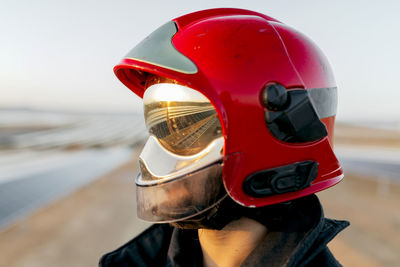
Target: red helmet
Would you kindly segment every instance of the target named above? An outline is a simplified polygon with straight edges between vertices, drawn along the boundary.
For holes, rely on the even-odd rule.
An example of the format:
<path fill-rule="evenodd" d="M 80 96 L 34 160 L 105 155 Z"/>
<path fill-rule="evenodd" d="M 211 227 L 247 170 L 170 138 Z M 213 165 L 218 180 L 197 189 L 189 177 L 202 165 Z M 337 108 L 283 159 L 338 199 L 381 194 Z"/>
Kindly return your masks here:
<path fill-rule="evenodd" d="M 218 188 L 218 181 L 210 177 L 218 177 L 230 197 L 239 204 L 248 207 L 261 207 L 295 199 L 321 191 L 338 183 L 343 177 L 342 169 L 333 151 L 333 132 L 337 101 L 337 89 L 329 64 L 320 49 L 307 37 L 290 27 L 268 16 L 248 10 L 223 8 L 200 11 L 182 16 L 163 25 L 131 50 L 114 69 L 116 76 L 130 89 L 140 97 L 144 95 L 146 124 L 150 132 L 150 138 L 143 151 L 140 161 L 141 173 L 138 184 L 139 215 L 143 218 L 154 221 L 172 221 L 193 216 L 212 206 L 223 198 Z M 186 194 L 174 192 L 174 182 L 184 180 L 179 186 L 187 188 Z M 199 193 L 207 195 L 207 200 L 187 200 L 196 197 Z M 165 217 L 159 210 L 176 209 Z M 193 208 L 190 212 L 181 210 L 185 205 Z M 172 195 L 177 198 L 166 204 Z M 183 204 L 175 205 L 183 197 Z M 192 181 L 189 187 L 186 181 Z M 157 205 L 153 203 L 157 197 Z"/>

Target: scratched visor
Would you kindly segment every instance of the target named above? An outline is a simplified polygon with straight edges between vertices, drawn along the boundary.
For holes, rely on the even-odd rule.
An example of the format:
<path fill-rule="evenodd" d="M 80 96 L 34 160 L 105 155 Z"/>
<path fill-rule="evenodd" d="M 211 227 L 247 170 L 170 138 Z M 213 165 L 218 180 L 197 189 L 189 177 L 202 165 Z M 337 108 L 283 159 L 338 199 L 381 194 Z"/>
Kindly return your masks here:
<path fill-rule="evenodd" d="M 145 122 L 150 136 L 139 158 L 140 173 L 136 180 L 137 188 L 138 216 L 145 220 L 153 222 L 168 222 L 180 220 L 194 216 L 216 205 L 226 194 L 223 188 L 222 177 L 222 160 L 224 140 L 222 136 L 221 124 L 216 110 L 207 97 L 195 90 L 179 84 L 162 82 L 152 84 L 148 86 L 143 97 Z"/>

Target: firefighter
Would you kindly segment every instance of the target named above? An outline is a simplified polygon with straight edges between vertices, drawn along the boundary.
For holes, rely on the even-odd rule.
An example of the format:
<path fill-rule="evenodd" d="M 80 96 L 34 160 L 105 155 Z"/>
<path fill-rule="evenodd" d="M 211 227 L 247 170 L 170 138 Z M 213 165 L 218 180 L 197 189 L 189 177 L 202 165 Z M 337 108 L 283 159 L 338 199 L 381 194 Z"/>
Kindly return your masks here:
<path fill-rule="evenodd" d="M 117 78 L 143 100 L 145 123 L 150 136 L 139 157 L 140 173 L 136 180 L 138 217 L 155 224 L 124 246 L 103 256 L 100 262 L 102 266 L 340 266 L 325 245 L 339 232 L 347 226 L 349 222 L 326 219 L 316 193 L 337 184 L 343 177 L 342 169 L 333 151 L 333 131 L 337 102 L 337 89 L 328 61 L 316 45 L 304 35 L 274 18 L 248 10 L 223 8 L 199 11 L 176 18 L 160 27 L 132 49 L 114 69 Z"/>

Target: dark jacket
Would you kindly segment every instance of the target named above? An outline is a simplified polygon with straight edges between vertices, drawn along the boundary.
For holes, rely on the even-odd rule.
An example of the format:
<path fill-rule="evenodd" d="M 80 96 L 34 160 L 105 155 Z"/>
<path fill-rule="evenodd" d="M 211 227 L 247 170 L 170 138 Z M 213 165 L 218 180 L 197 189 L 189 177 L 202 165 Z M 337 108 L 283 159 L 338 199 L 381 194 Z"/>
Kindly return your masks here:
<path fill-rule="evenodd" d="M 305 202 L 304 209 L 296 216 L 296 220 L 289 220 L 283 230 L 277 231 L 269 231 L 267 235 L 257 248 L 253 250 L 241 266 L 341 266 L 328 249 L 327 244 L 342 230 L 350 224 L 345 221 L 339 221 L 324 218 L 322 208 L 316 196 L 314 196 L 311 201 Z M 135 266 L 202 266 L 202 253 L 196 230 L 183 230 L 175 228 L 167 224 L 158 224 L 150 227 L 141 234 L 118 249 L 103 256 L 100 261 L 99 266 L 104 267 L 116 266 L 120 267 Z"/>

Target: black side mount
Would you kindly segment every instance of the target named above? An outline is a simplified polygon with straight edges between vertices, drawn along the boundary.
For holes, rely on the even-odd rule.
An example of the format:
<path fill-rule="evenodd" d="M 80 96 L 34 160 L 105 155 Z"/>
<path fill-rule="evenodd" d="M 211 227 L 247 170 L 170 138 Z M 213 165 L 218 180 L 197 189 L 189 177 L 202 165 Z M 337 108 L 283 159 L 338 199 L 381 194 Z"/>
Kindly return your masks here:
<path fill-rule="evenodd" d="M 311 182 L 317 177 L 318 169 L 318 163 L 313 161 L 305 161 L 261 171 L 248 176 L 243 183 L 243 189 L 246 194 L 253 197 L 262 197 L 289 192 L 294 192 L 307 187 L 310 186 Z"/>
<path fill-rule="evenodd" d="M 306 90 L 301 89 L 291 90 L 286 90 L 286 88 L 279 84 L 270 84 L 265 87 L 262 96 L 263 104 L 267 109 L 265 112 L 265 118 L 267 126 L 272 134 L 278 139 L 282 141 L 294 143 L 315 141 L 324 138 L 328 133 L 326 127 L 321 121 L 314 107 Z"/>

